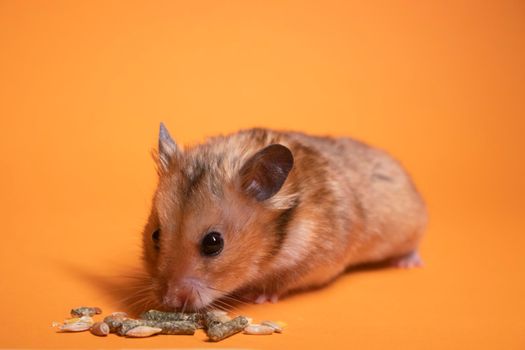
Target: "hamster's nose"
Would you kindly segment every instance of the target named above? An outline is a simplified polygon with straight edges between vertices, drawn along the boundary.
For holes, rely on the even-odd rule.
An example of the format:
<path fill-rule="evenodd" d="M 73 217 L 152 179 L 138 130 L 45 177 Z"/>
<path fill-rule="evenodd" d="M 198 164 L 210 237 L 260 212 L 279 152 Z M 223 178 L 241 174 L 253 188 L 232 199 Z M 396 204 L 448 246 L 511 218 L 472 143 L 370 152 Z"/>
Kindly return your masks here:
<path fill-rule="evenodd" d="M 170 285 L 167 290 L 163 298 L 163 303 L 167 306 L 171 308 L 178 309 L 182 308 L 187 307 L 191 308 L 194 303 L 194 294 L 192 288 L 188 286 L 172 286 Z"/>
<path fill-rule="evenodd" d="M 181 301 L 175 295 L 168 293 L 166 293 L 163 298 L 163 304 L 169 307 L 170 308 L 177 309 L 181 307 L 182 305 Z"/>

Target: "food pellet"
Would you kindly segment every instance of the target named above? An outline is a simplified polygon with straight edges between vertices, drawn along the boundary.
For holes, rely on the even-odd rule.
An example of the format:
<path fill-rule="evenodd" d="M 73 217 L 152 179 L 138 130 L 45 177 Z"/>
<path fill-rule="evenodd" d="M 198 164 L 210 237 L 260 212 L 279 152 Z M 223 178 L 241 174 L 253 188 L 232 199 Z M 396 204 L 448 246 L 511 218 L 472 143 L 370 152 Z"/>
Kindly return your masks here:
<path fill-rule="evenodd" d="M 208 327 L 207 332 L 208 337 L 211 341 L 216 342 L 224 339 L 243 330 L 249 323 L 248 319 L 243 316 L 238 316 L 230 321 L 223 323 L 215 323 L 210 327 Z"/>
<path fill-rule="evenodd" d="M 72 317 L 91 316 L 89 317 L 103 313 L 101 309 L 97 307 L 88 307 L 82 306 L 84 307 L 80 307 L 72 309 L 70 313 Z"/>
<path fill-rule="evenodd" d="M 209 311 L 211 312 L 207 312 L 204 317 L 204 324 L 207 329 L 209 329 L 214 326 L 222 323 L 219 314 L 213 311 Z"/>
<path fill-rule="evenodd" d="M 203 315 L 200 313 L 192 313 L 170 312 L 166 312 L 155 310 L 150 310 L 141 314 L 141 319 L 147 320 L 160 321 L 188 321 L 198 324 L 196 325 L 201 325 L 203 321 Z"/>
<path fill-rule="evenodd" d="M 129 330 L 139 326 L 146 326 L 150 327 L 161 328 L 161 334 L 180 335 L 193 335 L 198 326 L 195 323 L 187 321 L 161 321 L 143 320 L 125 319 L 117 330 L 118 334 L 123 336 L 126 335 Z"/>
<path fill-rule="evenodd" d="M 162 332 L 162 328 L 151 327 L 147 326 L 137 326 L 137 327 L 130 329 L 124 334 L 128 337 L 148 337 L 159 333 Z"/>
<path fill-rule="evenodd" d="M 269 326 L 258 324 L 254 324 L 247 326 L 244 330 L 244 334 L 255 335 L 270 335 L 274 333 L 274 328 L 273 328 Z"/>
<path fill-rule="evenodd" d="M 198 327 L 196 323 L 189 321 L 167 321 L 161 322 L 156 324 L 162 329 L 162 334 L 173 335 L 193 335 Z"/>

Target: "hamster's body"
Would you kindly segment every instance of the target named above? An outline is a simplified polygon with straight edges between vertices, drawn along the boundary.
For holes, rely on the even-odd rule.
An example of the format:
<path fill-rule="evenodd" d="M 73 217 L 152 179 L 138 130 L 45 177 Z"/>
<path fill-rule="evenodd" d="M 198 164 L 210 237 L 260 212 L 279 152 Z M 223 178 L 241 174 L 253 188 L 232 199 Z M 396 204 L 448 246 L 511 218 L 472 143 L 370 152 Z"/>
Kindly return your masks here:
<path fill-rule="evenodd" d="M 213 304 L 215 300 L 231 295 L 248 297 L 257 302 L 273 300 L 292 291 L 324 285 L 350 266 L 395 259 L 400 265 L 418 264 L 417 248 L 427 221 L 425 205 L 410 178 L 398 162 L 385 152 L 349 138 L 316 137 L 294 132 L 280 132 L 263 129 L 250 129 L 226 136 L 212 138 L 203 144 L 181 152 L 164 129 L 161 133 L 159 148 L 159 185 L 155 196 L 152 214 L 144 233 L 145 261 L 153 282 L 156 297 L 168 308 L 176 308 L 184 304 L 197 309 Z M 205 256 L 202 252 L 203 237 L 209 232 L 219 232 L 224 245 L 218 256 Z M 151 234 L 160 228 L 161 232 L 158 250 L 153 246 Z"/>

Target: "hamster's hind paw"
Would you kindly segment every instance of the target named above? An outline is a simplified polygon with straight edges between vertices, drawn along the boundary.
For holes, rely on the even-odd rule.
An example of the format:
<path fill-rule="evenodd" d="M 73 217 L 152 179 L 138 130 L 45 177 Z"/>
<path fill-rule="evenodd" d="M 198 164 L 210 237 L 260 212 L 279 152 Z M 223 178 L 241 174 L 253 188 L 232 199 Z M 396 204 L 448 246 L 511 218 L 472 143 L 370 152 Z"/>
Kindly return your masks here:
<path fill-rule="evenodd" d="M 257 296 L 254 301 L 257 304 L 262 304 L 268 302 L 275 303 L 277 302 L 279 298 L 277 294 L 265 295 L 267 294 L 262 294 L 258 296 Z"/>
<path fill-rule="evenodd" d="M 392 259 L 390 263 L 393 267 L 401 268 L 406 269 L 412 268 L 423 267 L 423 262 L 418 252 L 419 251 L 413 251 L 401 257 L 400 257 Z"/>

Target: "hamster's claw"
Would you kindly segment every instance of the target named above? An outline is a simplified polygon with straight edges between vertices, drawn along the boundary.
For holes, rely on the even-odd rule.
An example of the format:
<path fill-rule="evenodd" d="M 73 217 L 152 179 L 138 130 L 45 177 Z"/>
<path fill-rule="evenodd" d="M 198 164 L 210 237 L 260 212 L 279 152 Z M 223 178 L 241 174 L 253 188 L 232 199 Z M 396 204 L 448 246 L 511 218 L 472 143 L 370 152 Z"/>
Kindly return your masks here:
<path fill-rule="evenodd" d="M 401 257 L 392 259 L 390 264 L 394 267 L 407 269 L 412 268 L 423 267 L 423 262 L 418 252 L 417 251 L 413 251 Z"/>

